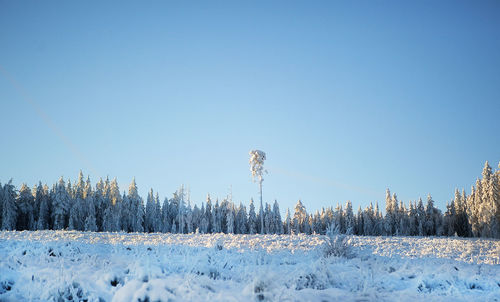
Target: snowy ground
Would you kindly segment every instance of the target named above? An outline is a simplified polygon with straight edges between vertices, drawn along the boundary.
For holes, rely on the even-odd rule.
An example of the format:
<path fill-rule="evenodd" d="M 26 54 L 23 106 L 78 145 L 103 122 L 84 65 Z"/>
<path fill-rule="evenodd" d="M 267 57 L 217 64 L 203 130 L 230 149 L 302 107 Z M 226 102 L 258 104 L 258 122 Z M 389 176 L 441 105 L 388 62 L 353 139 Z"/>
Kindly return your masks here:
<path fill-rule="evenodd" d="M 500 301 L 500 240 L 441 238 L 387 237 L 348 237 L 351 252 L 348 258 L 326 257 L 324 252 L 325 236 L 230 235 L 219 234 L 207 235 L 92 233 L 65 231 L 11 232 L 0 232 L 0 301 L 63 301 L 67 300 L 108 301 L 416 301 Z"/>

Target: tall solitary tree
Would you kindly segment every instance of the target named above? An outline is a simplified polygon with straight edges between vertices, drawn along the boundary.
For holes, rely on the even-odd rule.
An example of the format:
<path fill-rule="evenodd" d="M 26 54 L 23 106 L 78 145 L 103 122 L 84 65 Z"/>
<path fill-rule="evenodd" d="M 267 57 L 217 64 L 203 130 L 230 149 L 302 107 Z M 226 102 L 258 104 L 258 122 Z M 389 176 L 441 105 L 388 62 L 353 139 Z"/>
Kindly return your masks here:
<path fill-rule="evenodd" d="M 250 156 L 250 161 L 249 159 L 250 167 L 250 172 L 251 170 L 253 180 L 259 182 L 260 202 L 260 207 L 261 233 L 263 233 L 264 229 L 263 201 L 262 200 L 262 190 L 263 174 L 268 172 L 263 169 L 264 160 L 266 160 L 266 155 L 264 151 L 258 150 L 253 150 L 249 152 Z"/>

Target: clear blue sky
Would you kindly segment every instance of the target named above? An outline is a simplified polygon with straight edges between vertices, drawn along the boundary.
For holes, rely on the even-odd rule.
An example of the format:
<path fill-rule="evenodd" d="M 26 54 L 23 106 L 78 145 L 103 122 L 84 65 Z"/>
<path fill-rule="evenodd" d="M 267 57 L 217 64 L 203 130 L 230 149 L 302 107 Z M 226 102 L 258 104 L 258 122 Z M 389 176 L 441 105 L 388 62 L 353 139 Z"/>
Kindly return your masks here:
<path fill-rule="evenodd" d="M 266 152 L 268 173 L 263 184 L 265 202 L 278 198 L 282 211 L 302 199 L 309 211 L 351 200 L 355 208 L 376 200 L 384 207 L 385 188 L 389 188 L 406 202 L 431 193 L 441 209 L 452 196 L 455 187 L 470 189 L 488 159 L 496 169 L 500 155 L 500 1 L 170 1 L 0 1 L 0 125 L 2 135 L 0 151 L 0 180 L 3 184 L 12 177 L 16 186 L 25 181 L 31 186 L 39 180 L 50 185 L 63 175 L 74 180 L 81 168 L 95 183 L 99 176 L 117 177 L 123 191 L 135 175 L 142 197 L 151 186 L 161 197 L 170 196 L 181 184 L 190 185 L 193 200 L 200 204 L 208 193 L 221 198 L 227 195 L 232 184 L 234 199 L 248 204 L 250 197 L 258 198 L 258 186 L 251 181 L 247 153 L 255 147 Z"/>

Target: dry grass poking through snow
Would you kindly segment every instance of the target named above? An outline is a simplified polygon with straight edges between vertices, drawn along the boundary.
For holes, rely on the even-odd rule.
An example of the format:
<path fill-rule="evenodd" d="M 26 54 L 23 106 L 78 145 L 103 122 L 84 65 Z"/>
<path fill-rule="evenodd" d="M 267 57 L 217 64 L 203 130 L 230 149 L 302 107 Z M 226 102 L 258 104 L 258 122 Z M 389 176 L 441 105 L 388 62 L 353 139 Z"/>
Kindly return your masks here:
<path fill-rule="evenodd" d="M 348 236 L 339 241 L 340 247 L 348 249 L 348 254 L 324 253 L 330 243 L 326 236 L 235 235 L 219 234 L 207 235 L 96 233 L 67 231 L 11 232 L 0 232 L 0 301 L 32 300 L 37 301 L 273 301 L 447 301 L 500 301 L 500 241 L 483 239 L 393 237 L 366 237 Z"/>

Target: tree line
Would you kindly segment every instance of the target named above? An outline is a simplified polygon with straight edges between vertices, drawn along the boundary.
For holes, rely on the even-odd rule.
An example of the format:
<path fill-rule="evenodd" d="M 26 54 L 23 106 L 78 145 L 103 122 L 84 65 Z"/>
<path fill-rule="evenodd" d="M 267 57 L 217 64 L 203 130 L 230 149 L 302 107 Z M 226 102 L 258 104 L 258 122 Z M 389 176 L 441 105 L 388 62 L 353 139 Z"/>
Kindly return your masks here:
<path fill-rule="evenodd" d="M 11 181 L 0 187 L 0 225 L 2 230 L 59 230 L 64 229 L 85 231 L 128 232 L 212 233 L 261 234 L 325 234 L 328 228 L 339 233 L 362 235 L 451 236 L 500 238 L 500 169 L 494 172 L 486 161 L 480 180 L 479 177 L 468 196 L 464 191 L 455 190 L 454 198 L 448 202 L 444 213 L 434 206 L 434 200 L 428 194 L 425 206 L 421 198 L 405 204 L 387 189 L 384 215 L 376 202 L 354 212 L 350 200 L 344 206 L 328 207 L 309 214 L 300 199 L 296 204 L 292 216 L 288 208 L 284 220 L 281 216 L 278 202 L 267 203 L 257 211 L 252 199 L 247 209 L 241 202 L 237 204 L 229 197 L 214 202 L 209 194 L 201 206 L 192 206 L 188 191 L 182 186 L 169 198 L 165 198 L 161 203 L 158 194 L 151 189 L 145 201 L 138 193 L 135 178 L 126 192 L 121 193 L 116 180 L 101 180 L 93 187 L 89 178 L 85 180 L 82 171 L 74 185 L 62 178 L 50 188 L 40 182 L 31 189 L 24 183 L 18 190 Z"/>

